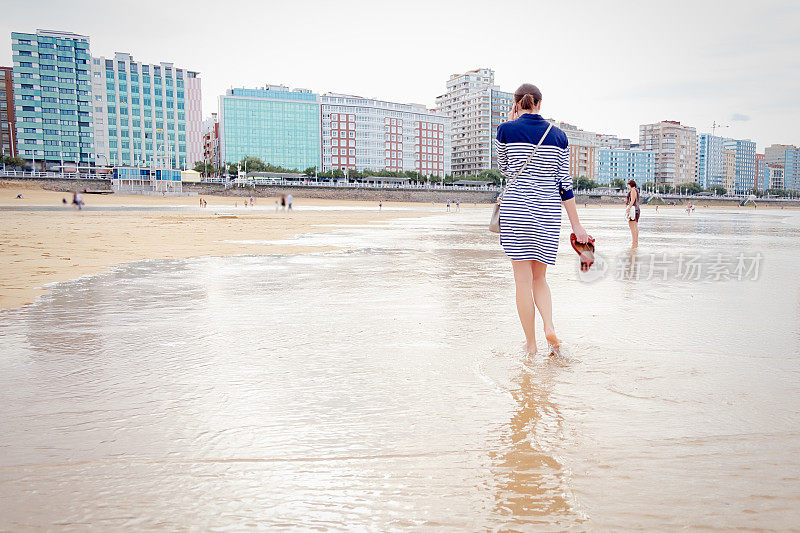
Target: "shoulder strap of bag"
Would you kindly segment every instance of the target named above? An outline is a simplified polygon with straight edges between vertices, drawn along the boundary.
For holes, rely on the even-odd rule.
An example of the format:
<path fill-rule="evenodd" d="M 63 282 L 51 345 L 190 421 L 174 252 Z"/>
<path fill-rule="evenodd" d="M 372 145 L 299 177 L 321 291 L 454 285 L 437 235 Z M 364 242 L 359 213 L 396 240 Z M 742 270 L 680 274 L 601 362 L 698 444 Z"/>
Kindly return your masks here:
<path fill-rule="evenodd" d="M 506 187 L 503 191 L 503 195 L 524 170 L 527 166 L 536 152 L 542 144 L 553 125 L 554 124 L 550 123 L 547 128 L 545 132 L 538 143 L 531 152 L 525 162 L 522 166 L 516 173 L 511 180 L 507 183 Z"/>

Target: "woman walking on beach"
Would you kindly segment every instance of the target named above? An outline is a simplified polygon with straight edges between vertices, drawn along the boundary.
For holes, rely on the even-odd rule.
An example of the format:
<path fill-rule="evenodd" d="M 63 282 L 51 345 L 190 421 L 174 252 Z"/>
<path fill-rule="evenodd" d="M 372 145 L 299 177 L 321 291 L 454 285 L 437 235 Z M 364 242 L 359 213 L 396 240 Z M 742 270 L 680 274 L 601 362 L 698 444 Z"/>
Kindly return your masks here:
<path fill-rule="evenodd" d="M 551 293 L 546 280 L 546 266 L 555 264 L 561 223 L 561 205 L 565 208 L 578 243 L 587 243 L 591 238 L 579 222 L 569 170 L 569 151 L 567 138 L 563 131 L 551 125 L 539 115 L 542 98 L 540 90 L 532 84 L 523 84 L 517 89 L 509 116 L 510 121 L 498 126 L 496 143 L 499 167 L 504 176 L 509 179 L 516 177 L 503 195 L 500 204 L 500 224 L 501 244 L 505 252 L 511 259 L 516 287 L 516 305 L 526 339 L 525 350 L 532 354 L 536 352 L 535 325 L 535 308 L 539 310 L 543 322 L 545 336 L 550 346 L 550 353 L 557 353 L 559 342 L 553 322 Z M 528 161 L 529 155 L 536 149 L 535 155 Z"/>
<path fill-rule="evenodd" d="M 638 248 L 638 222 L 640 217 L 639 196 L 639 190 L 635 181 L 632 179 L 627 183 L 628 189 L 626 204 L 626 213 L 632 237 L 632 248 Z"/>

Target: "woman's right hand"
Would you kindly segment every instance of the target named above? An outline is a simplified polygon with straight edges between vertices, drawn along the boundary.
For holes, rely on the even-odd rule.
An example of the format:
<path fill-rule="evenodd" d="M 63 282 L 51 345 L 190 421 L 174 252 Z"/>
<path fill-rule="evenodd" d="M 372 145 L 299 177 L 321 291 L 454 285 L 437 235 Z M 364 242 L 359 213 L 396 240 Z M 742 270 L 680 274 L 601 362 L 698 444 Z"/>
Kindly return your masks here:
<path fill-rule="evenodd" d="M 514 103 L 509 111 L 507 116 L 509 120 L 514 120 L 517 118 L 516 114 L 517 110 L 516 107 L 516 103 Z"/>

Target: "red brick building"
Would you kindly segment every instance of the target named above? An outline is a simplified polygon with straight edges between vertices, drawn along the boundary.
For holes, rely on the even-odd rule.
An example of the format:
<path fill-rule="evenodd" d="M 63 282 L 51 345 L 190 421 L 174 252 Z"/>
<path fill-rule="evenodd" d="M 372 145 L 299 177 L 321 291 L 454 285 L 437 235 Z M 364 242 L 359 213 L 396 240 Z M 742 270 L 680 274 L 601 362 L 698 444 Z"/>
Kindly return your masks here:
<path fill-rule="evenodd" d="M 13 67 L 0 67 L 0 155 L 7 156 L 17 156 L 14 105 L 13 78 Z"/>

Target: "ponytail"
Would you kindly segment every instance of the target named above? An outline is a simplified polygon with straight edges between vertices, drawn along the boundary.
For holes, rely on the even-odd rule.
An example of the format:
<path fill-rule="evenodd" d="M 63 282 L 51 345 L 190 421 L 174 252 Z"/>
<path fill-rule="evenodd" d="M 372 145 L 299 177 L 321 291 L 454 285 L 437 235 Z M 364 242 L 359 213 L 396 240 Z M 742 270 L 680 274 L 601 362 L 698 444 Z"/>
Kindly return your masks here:
<path fill-rule="evenodd" d="M 527 109 L 531 110 L 541 102 L 542 98 L 542 93 L 537 87 L 531 84 L 526 83 L 521 85 L 514 94 L 514 99 L 520 109 Z"/>
<path fill-rule="evenodd" d="M 519 108 L 524 109 L 533 109 L 535 106 L 533 95 L 529 94 L 524 94 L 518 103 Z"/>

